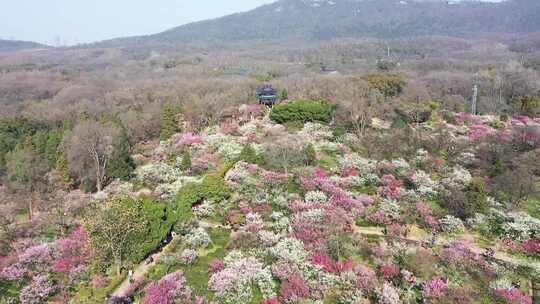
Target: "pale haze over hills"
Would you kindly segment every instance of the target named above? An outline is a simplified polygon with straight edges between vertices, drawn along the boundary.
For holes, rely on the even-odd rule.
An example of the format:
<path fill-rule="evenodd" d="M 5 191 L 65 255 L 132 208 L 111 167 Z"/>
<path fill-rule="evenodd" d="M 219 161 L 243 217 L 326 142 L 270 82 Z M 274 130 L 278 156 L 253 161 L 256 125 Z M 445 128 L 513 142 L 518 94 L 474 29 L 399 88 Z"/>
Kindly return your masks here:
<path fill-rule="evenodd" d="M 70 44 L 90 42 L 119 37 L 156 33 L 185 23 L 217 17 L 241 11 L 245 11 L 266 3 L 272 2 L 272 0 L 241 0 L 221 1 L 203 0 L 197 1 L 175 0 L 157 0 L 153 1 L 137 0 L 96 0 L 90 1 L 74 0 L 53 0 L 49 1 L 33 0 L 23 0 L 21 1 L 2 1 L 2 9 L 0 9 L 0 38 L 35 41 L 48 44 L 65 43 Z"/>

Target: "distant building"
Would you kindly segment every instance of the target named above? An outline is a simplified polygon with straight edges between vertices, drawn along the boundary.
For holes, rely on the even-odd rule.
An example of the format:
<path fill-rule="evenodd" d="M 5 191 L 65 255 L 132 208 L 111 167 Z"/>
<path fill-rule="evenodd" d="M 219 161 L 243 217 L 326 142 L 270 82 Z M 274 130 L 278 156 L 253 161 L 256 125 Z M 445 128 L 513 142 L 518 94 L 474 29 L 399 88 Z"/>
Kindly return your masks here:
<path fill-rule="evenodd" d="M 259 103 L 270 107 L 277 103 L 279 100 L 277 89 L 273 88 L 270 84 L 266 84 L 258 88 L 257 92 L 258 100 L 259 98 Z"/>

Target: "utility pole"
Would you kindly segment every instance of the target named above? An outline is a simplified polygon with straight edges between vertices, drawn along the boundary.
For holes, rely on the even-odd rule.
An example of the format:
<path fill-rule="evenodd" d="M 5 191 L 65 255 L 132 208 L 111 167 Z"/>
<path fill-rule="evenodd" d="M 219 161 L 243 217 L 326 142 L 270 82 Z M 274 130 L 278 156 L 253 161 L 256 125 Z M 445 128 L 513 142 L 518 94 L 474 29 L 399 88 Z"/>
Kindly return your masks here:
<path fill-rule="evenodd" d="M 478 85 L 475 84 L 473 88 L 473 94 L 471 106 L 471 114 L 476 115 L 477 113 L 477 108 L 478 90 Z"/>

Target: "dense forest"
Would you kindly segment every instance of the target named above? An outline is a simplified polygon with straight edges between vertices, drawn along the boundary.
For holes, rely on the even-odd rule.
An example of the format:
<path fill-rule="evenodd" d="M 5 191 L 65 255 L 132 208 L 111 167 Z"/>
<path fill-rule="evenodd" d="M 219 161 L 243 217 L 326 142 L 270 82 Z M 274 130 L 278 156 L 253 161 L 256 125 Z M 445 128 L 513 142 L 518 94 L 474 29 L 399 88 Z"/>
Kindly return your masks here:
<path fill-rule="evenodd" d="M 522 32 L 461 35 L 454 33 L 427 33 L 423 36 L 363 38 L 330 34 L 333 38 L 296 41 L 292 38 L 175 43 L 135 38 L 67 48 L 0 50 L 0 303 L 108 303 L 181 304 L 372 303 L 388 304 L 407 303 L 540 303 L 540 34 Z M 257 89 L 267 83 L 278 90 L 279 103 L 271 108 L 258 104 Z M 274 5 L 306 5 L 307 1 L 281 1 L 259 10 L 275 9 Z M 474 4 L 496 8 L 533 2 L 515 0 L 505 4 Z M 396 5 L 366 1 L 357 5 Z"/>

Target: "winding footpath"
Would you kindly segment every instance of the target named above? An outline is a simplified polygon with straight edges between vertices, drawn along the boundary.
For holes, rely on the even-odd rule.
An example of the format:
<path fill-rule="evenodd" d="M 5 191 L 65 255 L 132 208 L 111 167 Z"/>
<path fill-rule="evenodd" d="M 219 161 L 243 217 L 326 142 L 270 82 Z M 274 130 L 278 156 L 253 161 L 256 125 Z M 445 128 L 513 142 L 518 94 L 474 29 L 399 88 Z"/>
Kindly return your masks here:
<path fill-rule="evenodd" d="M 413 236 L 399 237 L 394 237 L 385 234 L 383 228 L 379 227 L 363 227 L 355 226 L 354 231 L 360 235 L 369 236 L 374 236 L 398 240 L 420 244 L 426 241 L 427 239 Z M 502 263 L 516 267 L 524 267 L 532 270 L 537 273 L 540 273 L 540 262 L 535 262 L 517 258 L 508 255 L 502 252 L 495 252 L 494 256 L 490 258 L 497 263 Z M 473 245 L 470 250 L 475 254 L 481 255 L 485 253 L 485 249 L 480 247 L 473 241 Z M 450 241 L 442 237 L 438 237 L 435 245 L 443 246 L 448 245 Z"/>
<path fill-rule="evenodd" d="M 170 242 L 166 245 L 162 247 L 160 251 L 152 255 L 140 263 L 133 271 L 132 283 L 130 282 L 130 278 L 128 277 L 120 284 L 110 296 L 112 298 L 126 298 L 130 297 L 135 290 L 142 286 L 137 286 L 138 282 L 142 282 L 152 267 L 156 265 L 164 254 L 168 252 L 168 248 L 170 248 L 172 244 L 178 241 L 182 237 L 179 235 L 175 235 Z M 198 226 L 205 228 L 216 228 L 220 227 L 227 228 L 222 225 L 206 221 L 200 221 Z M 147 262 L 150 260 L 152 262 Z"/>
<path fill-rule="evenodd" d="M 160 258 L 165 254 L 170 246 L 181 237 L 176 235 L 172 240 L 159 251 L 139 264 L 133 271 L 132 283 L 128 277 L 120 284 L 110 296 L 113 298 L 126 298 L 132 296 L 132 292 L 140 286 L 136 286 L 137 282 L 143 281 L 150 269 L 158 263 Z M 415 236 L 399 237 L 393 237 L 385 234 L 383 228 L 379 227 L 366 227 L 354 226 L 354 232 L 366 236 L 373 236 L 386 238 L 421 244 L 427 240 L 424 238 Z M 540 263 L 523 260 L 513 257 L 501 252 L 496 252 L 492 259 L 496 262 L 519 267 L 526 267 L 540 274 Z M 475 243 L 471 250 L 475 254 L 481 255 L 485 253 L 485 249 L 480 247 Z M 449 244 L 449 240 L 439 237 L 435 244 L 442 246 Z M 210 227 L 219 226 L 213 223 L 202 222 L 203 226 Z"/>
<path fill-rule="evenodd" d="M 176 241 L 181 237 L 178 236 L 174 236 L 173 239 L 158 252 L 152 255 L 140 263 L 133 271 L 132 282 L 130 282 L 130 278 L 128 277 L 120 284 L 110 296 L 112 298 L 126 298 L 132 296 L 131 292 L 136 288 L 141 286 L 136 286 L 137 282 L 142 282 L 152 267 L 156 265 L 160 258 L 166 253 L 168 248 Z"/>

